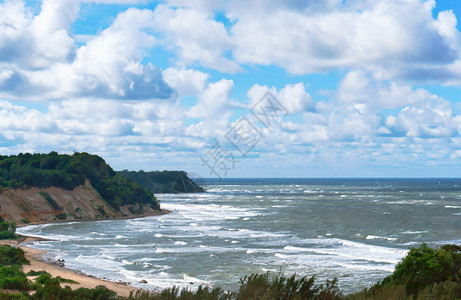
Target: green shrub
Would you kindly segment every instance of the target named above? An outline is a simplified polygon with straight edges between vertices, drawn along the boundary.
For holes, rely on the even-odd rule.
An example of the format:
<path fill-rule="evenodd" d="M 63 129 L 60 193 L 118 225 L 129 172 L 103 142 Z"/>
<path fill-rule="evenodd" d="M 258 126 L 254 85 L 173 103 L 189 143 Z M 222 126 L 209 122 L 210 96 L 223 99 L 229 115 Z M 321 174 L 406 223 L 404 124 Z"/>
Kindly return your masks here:
<path fill-rule="evenodd" d="M 0 240 L 5 239 L 17 239 L 18 237 L 14 232 L 8 231 L 0 231 Z"/>
<path fill-rule="evenodd" d="M 14 222 L 8 223 L 10 222 L 5 222 L 1 216 L 0 219 L 0 240 L 3 239 L 17 239 L 18 237 L 15 233 L 16 228 L 16 224 Z"/>
<path fill-rule="evenodd" d="M 21 270 L 19 265 L 14 265 L 10 266 L 4 266 L 0 267 L 0 289 L 6 289 L 26 291 L 29 290 L 30 286 L 29 282 Z"/>
<path fill-rule="evenodd" d="M 13 247 L 9 245 L 2 245 L 4 246 L 0 246 L 0 266 L 9 266 L 17 264 L 18 265 L 29 264 L 29 261 L 25 258 L 23 249 Z"/>
<path fill-rule="evenodd" d="M 411 248 L 407 255 L 396 265 L 394 273 L 387 277 L 380 283 L 376 284 L 372 287 L 361 292 L 349 295 L 347 299 L 461 299 L 461 247 L 456 245 L 446 245 L 436 249 L 428 247 L 427 244 L 423 244 L 416 248 Z"/>
<path fill-rule="evenodd" d="M 43 284 L 52 278 L 51 274 L 50 274 L 46 272 L 42 273 L 35 279 L 35 281 L 36 283 Z"/>
<path fill-rule="evenodd" d="M 451 250 L 454 250 L 453 246 L 446 246 L 445 248 L 435 249 L 429 247 L 424 243 L 417 248 L 412 248 L 404 259 L 396 265 L 394 273 L 383 281 L 383 285 L 390 283 L 396 285 L 405 285 L 406 287 L 407 294 L 415 294 L 429 285 L 449 280 L 458 273 L 457 267 L 461 267 L 461 265 L 455 265 L 455 258 L 460 255 Z"/>
<path fill-rule="evenodd" d="M 36 271 L 33 270 L 29 271 L 27 274 L 26 272 L 26 276 L 38 276 L 42 274 L 47 273 L 46 271 Z"/>
<path fill-rule="evenodd" d="M 337 280 L 327 281 L 327 285 L 315 285 L 315 275 L 309 278 L 305 277 L 298 278 L 294 275 L 287 277 L 281 274 L 275 275 L 268 273 L 264 274 L 253 274 L 249 276 L 245 276 L 241 281 L 240 287 L 236 299 L 320 299 L 340 299 L 342 294 L 337 285 Z"/>
<path fill-rule="evenodd" d="M 67 286 L 64 288 L 61 287 L 58 279 L 52 278 L 46 281 L 43 286 L 38 287 L 36 291 L 30 298 L 31 299 L 49 300 L 58 299 L 86 299 L 90 300 L 94 299 L 101 300 L 114 300 L 118 298 L 115 292 L 112 291 L 103 286 L 98 286 L 93 289 L 81 288 L 74 290 Z"/>

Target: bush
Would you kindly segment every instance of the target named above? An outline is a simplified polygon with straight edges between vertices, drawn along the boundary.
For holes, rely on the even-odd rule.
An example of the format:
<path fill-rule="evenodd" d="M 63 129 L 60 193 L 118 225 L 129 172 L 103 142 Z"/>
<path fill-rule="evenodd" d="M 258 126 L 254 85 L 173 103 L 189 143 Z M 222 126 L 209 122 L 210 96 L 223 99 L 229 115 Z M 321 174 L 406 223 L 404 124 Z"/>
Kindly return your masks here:
<path fill-rule="evenodd" d="M 437 249 L 430 248 L 424 243 L 417 248 L 412 248 L 407 255 L 395 268 L 394 273 L 383 281 L 383 284 L 390 283 L 396 285 L 406 285 L 407 294 L 415 294 L 429 285 L 449 280 L 457 274 L 460 270 L 461 264 L 455 265 L 455 259 L 459 260 L 460 255 L 452 250 L 457 250 L 456 246 L 450 245 Z"/>
<path fill-rule="evenodd" d="M 29 271 L 27 274 L 26 272 L 26 276 L 39 276 L 39 275 L 47 273 L 46 271 L 36 271 L 33 270 Z"/>
<path fill-rule="evenodd" d="M 36 291 L 30 298 L 31 299 L 49 300 L 58 299 L 86 299 L 90 300 L 94 299 L 101 300 L 114 300 L 118 298 L 115 292 L 112 291 L 103 286 L 98 286 L 93 289 L 81 288 L 74 290 L 67 286 L 64 288 L 61 287 L 58 279 L 52 278 L 46 281 L 43 286 L 38 287 Z"/>
<path fill-rule="evenodd" d="M 348 299 L 461 299 L 461 247 L 454 245 L 445 245 L 440 248 L 436 249 L 428 247 L 427 244 L 423 244 L 416 248 L 411 248 L 407 255 L 395 268 L 393 274 L 385 278 L 382 282 L 377 284 L 370 288 L 358 293 L 349 296 Z"/>
<path fill-rule="evenodd" d="M 21 270 L 19 265 L 15 265 L 11 266 L 4 266 L 0 267 L 0 289 L 6 289 L 26 291 L 29 290 L 30 286 L 29 282 Z"/>
<path fill-rule="evenodd" d="M 13 247 L 9 245 L 2 245 L 4 246 L 0 246 L 0 266 L 5 266 L 18 265 L 29 264 L 29 261 L 25 258 L 23 249 Z"/>
<path fill-rule="evenodd" d="M 265 274 L 253 274 L 245 277 L 240 280 L 240 289 L 236 292 L 225 292 L 220 288 L 198 287 L 197 291 L 192 291 L 186 288 L 181 289 L 177 287 L 168 288 L 159 293 L 151 293 L 144 291 L 137 291 L 136 293 L 121 299 L 132 300 L 174 300 L 178 299 L 191 300 L 226 300 L 234 299 L 238 300 L 257 299 L 282 299 L 280 300 L 303 299 L 333 300 L 342 298 L 341 292 L 337 286 L 336 278 L 331 281 L 327 281 L 326 285 L 315 285 L 315 277 L 298 277 L 294 275 L 287 277 L 281 274 L 275 275 L 267 273 Z"/>
<path fill-rule="evenodd" d="M 15 234 L 16 226 L 14 222 L 10 223 L 4 221 L 3 218 L 0 217 L 0 240 L 3 239 L 16 239 L 19 237 Z"/>
<path fill-rule="evenodd" d="M 294 275 L 287 277 L 281 274 L 275 275 L 268 273 L 264 274 L 253 274 L 249 276 L 245 276 L 241 281 L 240 287 L 236 299 L 320 299 L 340 299 L 342 294 L 337 285 L 337 280 L 336 278 L 331 281 L 327 281 L 327 285 L 315 285 L 315 275 L 309 278 L 305 277 L 298 278 Z"/>

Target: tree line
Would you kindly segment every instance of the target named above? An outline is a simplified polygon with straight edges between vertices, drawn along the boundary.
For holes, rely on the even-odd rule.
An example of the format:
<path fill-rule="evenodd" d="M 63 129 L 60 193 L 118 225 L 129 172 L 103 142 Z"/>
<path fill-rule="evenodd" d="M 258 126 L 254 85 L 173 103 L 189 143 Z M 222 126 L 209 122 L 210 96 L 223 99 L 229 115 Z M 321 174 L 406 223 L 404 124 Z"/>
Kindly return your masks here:
<path fill-rule="evenodd" d="M 201 187 L 195 182 L 189 178 L 187 173 L 183 171 L 151 171 L 147 172 L 142 170 L 137 172 L 133 171 L 124 170 L 116 173 L 139 184 L 148 190 L 154 193 L 196 193 L 205 192 L 205 189 Z"/>
<path fill-rule="evenodd" d="M 152 192 L 145 189 L 138 184 L 118 174 L 99 156 L 86 153 L 74 153 L 73 155 L 59 154 L 53 151 L 48 154 L 37 154 L 21 153 L 17 155 L 5 156 L 0 156 L 0 189 L 16 189 L 20 188 L 25 189 L 33 187 L 43 188 L 52 187 L 59 187 L 67 190 L 71 190 L 80 185 L 83 185 L 87 179 L 101 196 L 113 208 L 118 209 L 123 205 L 139 203 L 148 205 L 155 209 L 159 209 L 159 205 L 155 197 Z"/>

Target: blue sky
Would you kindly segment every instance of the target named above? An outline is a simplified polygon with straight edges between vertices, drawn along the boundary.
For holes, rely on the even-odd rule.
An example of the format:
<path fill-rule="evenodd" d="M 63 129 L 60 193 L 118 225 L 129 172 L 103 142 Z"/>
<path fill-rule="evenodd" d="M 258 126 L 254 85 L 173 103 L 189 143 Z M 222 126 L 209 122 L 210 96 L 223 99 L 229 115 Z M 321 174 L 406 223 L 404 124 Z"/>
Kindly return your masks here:
<path fill-rule="evenodd" d="M 164 1 L 130 0 L 32 1 L 0 1 L 0 155 L 15 154 L 22 152 L 61 152 L 83 151 L 100 155 L 116 169 L 145 170 L 182 169 L 194 176 L 211 177 L 459 177 L 461 158 L 461 42 L 460 25 L 461 5 L 460 1 L 403 0 L 297 1 L 220 0 Z"/>

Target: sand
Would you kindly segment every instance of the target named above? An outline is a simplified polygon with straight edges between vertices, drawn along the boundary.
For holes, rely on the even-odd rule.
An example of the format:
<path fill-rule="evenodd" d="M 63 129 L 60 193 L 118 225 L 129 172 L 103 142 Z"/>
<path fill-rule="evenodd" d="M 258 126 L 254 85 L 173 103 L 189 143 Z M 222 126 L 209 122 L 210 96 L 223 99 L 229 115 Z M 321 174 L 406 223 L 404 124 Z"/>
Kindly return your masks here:
<path fill-rule="evenodd" d="M 79 273 L 61 266 L 56 263 L 47 262 L 42 259 L 42 255 L 46 254 L 48 251 L 34 249 L 22 244 L 39 240 L 41 240 L 31 237 L 26 237 L 21 242 L 13 240 L 4 240 L 0 241 L 0 245 L 8 244 L 9 245 L 21 248 L 25 253 L 26 258 L 30 261 L 30 265 L 23 265 L 23 271 L 26 273 L 31 270 L 38 271 L 45 271 L 49 273 L 54 277 L 58 277 L 58 276 L 78 282 L 78 284 L 62 283 L 63 287 L 67 285 L 73 289 L 84 288 L 94 288 L 99 285 L 102 285 L 115 292 L 120 296 L 129 296 L 130 292 L 138 290 L 139 289 L 124 283 L 118 283 L 100 279 Z M 35 278 L 34 276 L 29 279 Z"/>
<path fill-rule="evenodd" d="M 0 245 L 4 245 L 7 244 L 12 246 L 21 248 L 25 253 L 26 258 L 30 261 L 30 265 L 24 265 L 22 270 L 26 273 L 31 270 L 38 271 L 45 271 L 49 273 L 54 277 L 58 276 L 78 282 L 78 284 L 61 283 L 63 287 L 67 285 L 73 289 L 84 288 L 94 288 L 99 285 L 102 285 L 115 292 L 120 296 L 129 296 L 130 292 L 138 290 L 138 288 L 133 287 L 125 283 L 120 283 L 99 279 L 95 277 L 79 273 L 79 272 L 68 269 L 56 263 L 48 262 L 43 260 L 43 256 L 48 251 L 35 249 L 27 246 L 27 243 L 39 241 L 43 239 L 32 237 L 23 236 L 20 240 L 0 240 Z M 160 215 L 170 213 L 170 211 L 162 210 L 162 211 L 151 215 Z M 123 217 L 113 219 L 126 219 Z M 140 217 L 146 217 L 145 216 L 138 216 Z M 32 224 L 22 225 L 25 226 Z M 7 292 L 4 289 L 3 292 Z M 33 279 L 34 277 L 29 278 Z"/>

